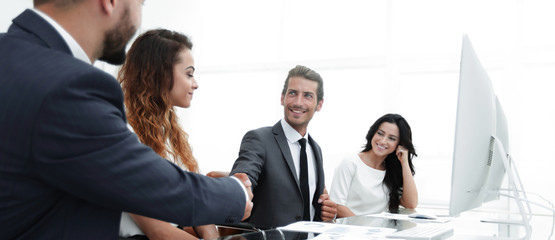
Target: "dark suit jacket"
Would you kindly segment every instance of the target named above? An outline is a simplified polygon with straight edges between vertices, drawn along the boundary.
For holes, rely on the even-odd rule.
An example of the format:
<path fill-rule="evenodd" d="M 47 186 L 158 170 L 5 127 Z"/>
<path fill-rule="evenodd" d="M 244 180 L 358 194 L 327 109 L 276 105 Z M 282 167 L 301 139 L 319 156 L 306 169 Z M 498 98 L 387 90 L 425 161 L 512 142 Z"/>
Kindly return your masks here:
<path fill-rule="evenodd" d="M 303 204 L 300 186 L 287 140 L 280 122 L 271 127 L 261 128 L 247 132 L 243 138 L 238 158 L 235 162 L 231 174 L 243 172 L 248 174 L 253 184 L 254 206 L 248 222 L 260 228 L 274 228 L 302 220 L 303 210 Z M 321 220 L 321 205 L 317 203 L 319 197 L 323 192 L 325 184 L 321 149 L 309 134 L 308 139 L 313 150 L 316 162 L 317 186 L 313 202 L 315 209 L 315 215 L 314 220 Z"/>
<path fill-rule="evenodd" d="M 214 179 L 184 171 L 160 157 L 148 147 L 140 143 L 136 135 L 128 130 L 124 113 L 123 96 L 120 86 L 112 76 L 72 56 L 67 45 L 53 27 L 31 10 L 27 10 L 14 19 L 7 33 L 0 37 L 0 239 L 117 239 L 121 212 L 126 211 L 161 219 L 186 226 L 214 223 L 239 222 L 244 213 L 245 197 L 240 185 L 233 178 Z"/>

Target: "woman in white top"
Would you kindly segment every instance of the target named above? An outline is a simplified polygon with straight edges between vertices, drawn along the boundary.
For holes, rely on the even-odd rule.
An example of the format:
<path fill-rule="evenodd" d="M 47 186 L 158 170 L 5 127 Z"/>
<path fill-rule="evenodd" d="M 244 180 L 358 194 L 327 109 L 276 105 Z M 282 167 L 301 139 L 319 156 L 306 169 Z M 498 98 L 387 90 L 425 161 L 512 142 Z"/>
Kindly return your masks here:
<path fill-rule="evenodd" d="M 366 137 L 367 142 L 362 152 L 345 157 L 336 169 L 331 188 L 330 198 L 337 203 L 337 217 L 344 217 L 377 213 L 387 211 L 397 214 L 400 205 L 406 208 L 416 208 L 418 201 L 418 196 L 413 176 L 415 172 L 412 159 L 416 154 L 412 141 L 412 135 L 410 127 L 406 120 L 399 114 L 386 114 L 377 120 L 370 128 Z"/>
<path fill-rule="evenodd" d="M 194 77 L 194 60 L 191 52 L 192 44 L 187 36 L 168 30 L 158 29 L 145 32 L 136 39 L 128 52 L 126 61 L 119 72 L 118 79 L 122 86 L 128 122 L 138 136 L 141 142 L 149 146 L 158 154 L 185 169 L 192 172 L 198 172 L 198 165 L 192 154 L 187 138 L 187 133 L 180 128 L 174 107 L 188 108 L 191 104 L 193 92 L 199 87 Z M 134 214 L 123 213 L 120 228 L 120 236 L 141 239 L 147 237 L 151 240 L 158 239 L 182 239 L 215 238 L 219 236 L 215 226 L 211 225 L 193 227 L 179 228 L 174 224 Z"/>

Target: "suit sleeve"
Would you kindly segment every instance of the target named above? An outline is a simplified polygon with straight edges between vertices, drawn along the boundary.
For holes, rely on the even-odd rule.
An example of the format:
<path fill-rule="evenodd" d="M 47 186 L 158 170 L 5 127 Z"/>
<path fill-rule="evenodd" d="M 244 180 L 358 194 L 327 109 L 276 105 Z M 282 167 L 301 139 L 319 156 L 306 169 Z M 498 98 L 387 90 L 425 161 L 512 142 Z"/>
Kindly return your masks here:
<path fill-rule="evenodd" d="M 246 200 L 242 188 L 234 179 L 228 178 L 215 179 L 183 171 L 178 167 L 161 158 L 148 147 L 140 143 L 136 135 L 127 130 L 120 86 L 111 76 L 95 71 L 63 82 L 48 94 L 43 102 L 33 130 L 33 140 L 31 152 L 34 160 L 33 164 L 42 181 L 72 195 L 94 204 L 110 208 L 139 214 L 187 226 L 240 221 L 244 213 Z"/>
<path fill-rule="evenodd" d="M 253 190 L 258 184 L 259 177 L 263 171 L 265 162 L 266 156 L 265 144 L 263 143 L 262 138 L 256 130 L 251 130 L 245 134 L 242 140 L 240 147 L 239 155 L 232 168 L 231 174 L 240 173 L 246 173 L 249 177 L 252 183 Z"/>

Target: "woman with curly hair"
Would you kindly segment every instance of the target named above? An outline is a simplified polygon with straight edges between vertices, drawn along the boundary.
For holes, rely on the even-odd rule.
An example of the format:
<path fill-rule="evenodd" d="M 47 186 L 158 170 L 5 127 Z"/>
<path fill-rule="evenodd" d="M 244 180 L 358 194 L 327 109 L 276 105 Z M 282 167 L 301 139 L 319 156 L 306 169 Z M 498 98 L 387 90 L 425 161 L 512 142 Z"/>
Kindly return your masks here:
<path fill-rule="evenodd" d="M 148 31 L 139 36 L 134 42 L 128 52 L 126 61 L 118 73 L 118 78 L 123 90 L 128 122 L 143 144 L 150 146 L 156 153 L 182 168 L 192 172 L 199 172 L 198 164 L 194 158 L 188 140 L 188 134 L 179 126 L 177 115 L 174 107 L 188 108 L 191 104 L 193 93 L 198 87 L 194 74 L 195 70 L 193 57 L 191 52 L 192 44 L 188 37 L 179 33 L 163 29 Z M 130 213 L 123 213 L 120 229 L 120 236 L 138 239 L 185 239 L 210 238 L 218 237 L 218 233 L 214 225 L 199 226 L 191 228 L 182 228 L 170 223 Z"/>

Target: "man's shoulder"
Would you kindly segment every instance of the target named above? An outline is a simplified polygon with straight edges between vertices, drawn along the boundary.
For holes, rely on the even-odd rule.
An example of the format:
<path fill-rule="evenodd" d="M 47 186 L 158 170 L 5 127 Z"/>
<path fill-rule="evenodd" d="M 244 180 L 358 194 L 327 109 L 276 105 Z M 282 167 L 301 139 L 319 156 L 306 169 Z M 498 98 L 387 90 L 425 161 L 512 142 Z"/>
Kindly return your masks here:
<path fill-rule="evenodd" d="M 109 74 L 93 66 L 78 59 L 71 55 L 53 49 L 42 47 L 32 43 L 21 42 L 17 43 L 11 43 L 6 46 L 13 49 L 0 49 L 0 54 L 7 57 L 6 62 L 1 61 L 3 66 L 7 66 L 13 74 L 12 78 L 17 78 L 21 81 L 34 82 L 39 85 L 57 86 L 56 85 L 70 82 L 74 80 L 80 80 L 82 76 L 91 75 L 98 81 L 102 79 L 114 79 Z M 4 77 L 9 77 L 9 74 L 5 74 Z"/>
<path fill-rule="evenodd" d="M 266 126 L 253 129 L 247 132 L 247 134 L 272 134 L 270 133 L 276 134 L 283 133 L 283 128 L 282 130 L 281 126 L 280 122 L 279 122 L 272 126 Z"/>
<path fill-rule="evenodd" d="M 31 40 L 8 34 L 5 34 L 0 37 L 0 52 L 10 60 L 5 63 L 13 63 L 12 65 L 27 63 L 27 68 L 52 67 L 57 70 L 70 66 L 72 71 L 77 71 L 85 69 L 92 70 L 94 67 L 90 64 L 79 60 L 69 53 L 65 52 L 39 44 Z M 31 64 L 37 64 L 35 65 L 29 65 Z"/>
<path fill-rule="evenodd" d="M 42 105 L 49 96 L 63 96 L 67 97 L 69 93 L 74 96 L 83 92 L 96 92 L 96 96 L 100 96 L 108 98 L 120 98 L 122 94 L 120 86 L 114 77 L 102 70 L 80 60 L 69 54 L 29 42 L 23 41 L 7 40 L 8 36 L 4 36 L 0 41 L 0 63 L 0 82 L 6 89 L 0 91 L 0 96 L 3 95 L 1 99 L 14 98 L 37 105 Z M 16 92 L 19 96 L 15 96 Z"/>
<path fill-rule="evenodd" d="M 3 66 L 8 66 L 12 69 L 14 73 L 27 77 L 35 75 L 44 76 L 49 75 L 74 75 L 92 73 L 101 73 L 103 71 L 93 66 L 74 57 L 61 36 L 53 27 L 31 10 L 27 10 L 14 19 L 14 23 L 10 26 L 9 31 L 0 36 L 0 55 L 3 56 L 1 62 Z"/>
<path fill-rule="evenodd" d="M 248 132 L 264 133 L 268 133 L 272 131 L 272 127 L 270 126 L 263 126 L 265 127 L 261 127 L 254 129 L 253 129 Z"/>
<path fill-rule="evenodd" d="M 262 127 L 250 130 L 246 132 L 243 138 L 243 142 L 244 141 L 247 139 L 256 139 L 259 141 L 268 141 L 268 140 L 273 138 L 274 134 L 272 130 L 272 127 L 268 126 L 264 127 Z"/>

